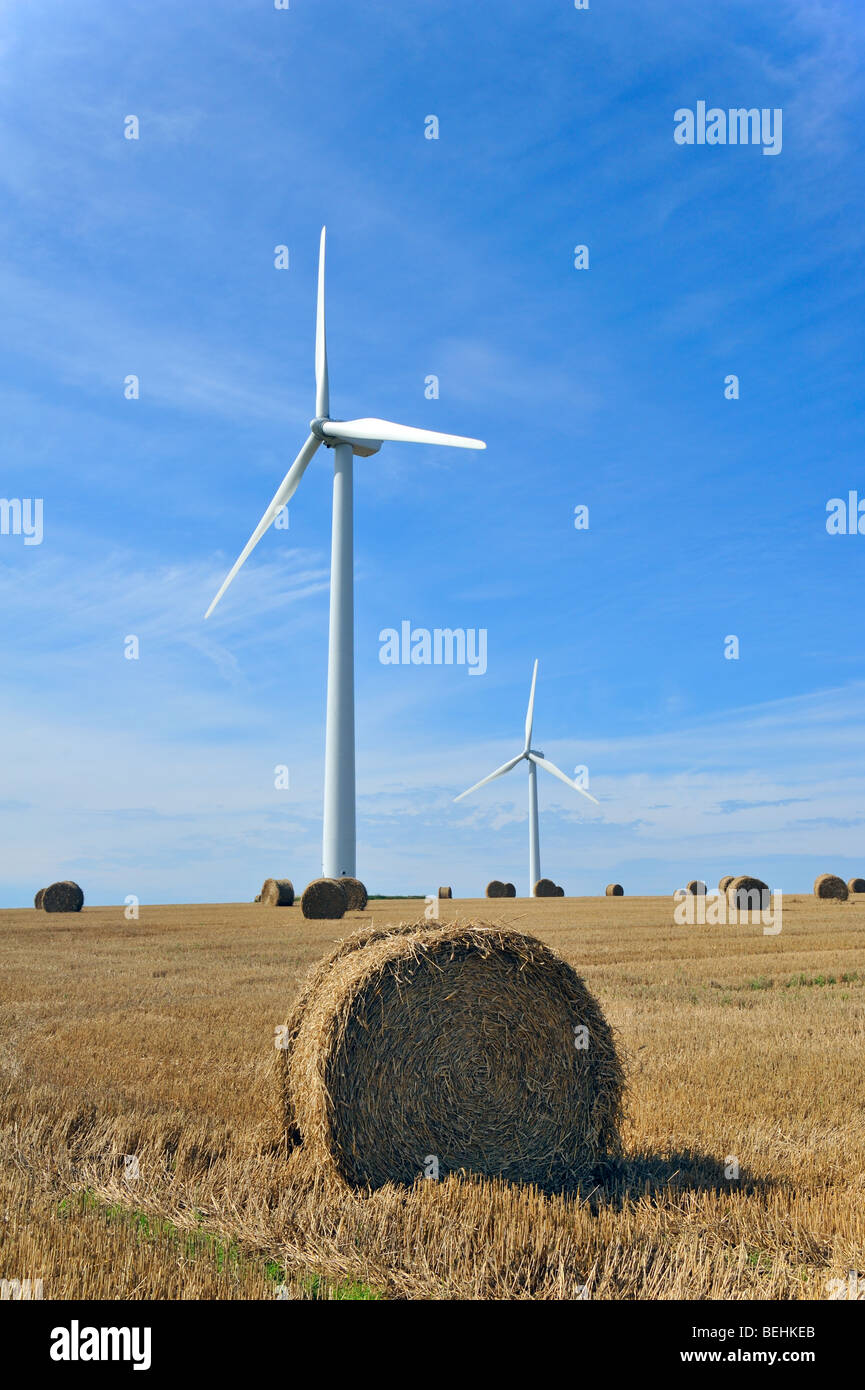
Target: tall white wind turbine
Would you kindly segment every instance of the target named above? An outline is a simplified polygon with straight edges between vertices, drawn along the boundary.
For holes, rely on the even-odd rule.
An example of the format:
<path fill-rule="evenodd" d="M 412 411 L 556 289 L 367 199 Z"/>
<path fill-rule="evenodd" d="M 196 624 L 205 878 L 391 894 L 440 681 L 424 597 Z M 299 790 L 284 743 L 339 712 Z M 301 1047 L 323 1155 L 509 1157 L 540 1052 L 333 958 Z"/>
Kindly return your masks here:
<path fill-rule="evenodd" d="M 334 472 L 325 763 L 323 844 L 323 876 L 356 875 L 354 668 L 353 481 L 353 455 L 368 457 L 379 451 L 384 441 L 434 444 L 481 450 L 487 446 L 480 440 L 401 425 L 378 418 L 339 420 L 330 417 L 329 384 L 325 323 L 325 264 L 326 228 L 321 229 L 318 281 L 315 354 L 316 403 L 307 439 L 258 524 L 205 614 L 208 618 L 245 562 L 281 509 L 294 494 L 309 463 L 321 445 L 334 451 Z"/>
<path fill-rule="evenodd" d="M 537 767 L 543 768 L 595 804 L 599 804 L 596 798 L 544 757 L 543 753 L 531 747 L 533 728 L 533 716 L 538 664 L 537 658 L 534 665 L 525 728 L 525 744 L 522 752 L 455 798 L 456 803 L 488 783 L 508 772 L 524 759 L 528 765 L 529 787 L 529 867 L 530 895 L 534 897 L 536 884 L 540 878 L 539 833 L 537 790 Z"/>

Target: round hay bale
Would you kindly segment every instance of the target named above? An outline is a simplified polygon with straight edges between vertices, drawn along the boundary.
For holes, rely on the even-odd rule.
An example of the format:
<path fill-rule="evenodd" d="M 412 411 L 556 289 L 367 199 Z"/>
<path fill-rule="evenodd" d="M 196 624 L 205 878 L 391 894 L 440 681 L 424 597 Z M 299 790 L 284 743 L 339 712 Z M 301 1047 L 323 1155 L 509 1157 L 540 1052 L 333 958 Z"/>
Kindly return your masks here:
<path fill-rule="evenodd" d="M 449 886 L 444 886 L 438 888 L 438 899 L 452 899 L 452 888 Z"/>
<path fill-rule="evenodd" d="M 486 887 L 485 894 L 487 898 L 500 898 L 506 896 L 506 888 L 504 883 L 498 880 L 491 880 Z"/>
<path fill-rule="evenodd" d="M 308 1002 L 337 961 L 370 943 L 395 934 L 410 935 L 425 930 L 438 929 L 439 923 L 423 918 L 413 923 L 403 923 L 384 926 L 364 925 L 339 942 L 334 951 L 311 968 L 283 1028 L 276 1051 L 277 1095 L 279 1140 L 288 1141 L 289 1146 L 300 1143 L 300 1135 L 294 1120 L 290 1087 L 290 1062 L 293 1049 Z"/>
<path fill-rule="evenodd" d="M 438 921 L 422 918 L 414 922 L 376 926 L 372 924 L 359 927 L 348 936 L 340 940 L 332 953 L 311 967 L 289 1014 L 275 1051 L 276 1071 L 276 1139 L 281 1148 L 300 1145 L 301 1138 L 294 1114 L 291 1086 L 291 1060 L 295 1043 L 308 1004 L 337 961 L 369 944 L 392 936 L 415 935 L 420 932 L 440 930 L 441 925 Z"/>
<path fill-rule="evenodd" d="M 721 893 L 726 893 L 729 886 L 733 881 L 735 875 L 724 875 L 719 881 L 718 888 Z"/>
<path fill-rule="evenodd" d="M 274 907 L 293 906 L 295 901 L 295 893 L 292 882 L 288 880 L 278 880 L 270 878 L 264 882 L 259 899 L 263 906 Z"/>
<path fill-rule="evenodd" d="M 622 885 L 615 883 L 611 883 L 606 886 L 605 893 L 606 897 L 620 896 L 624 896 L 624 891 Z"/>
<path fill-rule="evenodd" d="M 686 893 L 696 896 L 705 896 L 707 892 L 707 884 L 700 880 L 691 880 L 686 886 Z"/>
<path fill-rule="evenodd" d="M 534 897 L 551 897 L 556 896 L 556 886 L 553 881 L 546 878 L 541 878 L 536 883 L 534 887 Z"/>
<path fill-rule="evenodd" d="M 344 889 L 347 900 L 347 910 L 354 911 L 364 911 L 368 902 L 368 894 L 364 884 L 356 878 L 349 876 L 343 876 L 338 881 Z"/>
<path fill-rule="evenodd" d="M 848 893 L 853 894 L 865 893 L 865 879 L 861 878 L 852 878 L 847 882 Z"/>
<path fill-rule="evenodd" d="M 817 898 L 841 901 L 846 901 L 848 897 L 848 886 L 840 877 L 830 874 L 822 874 L 816 880 L 814 886 L 814 893 Z"/>
<path fill-rule="evenodd" d="M 43 909 L 43 900 L 45 889 L 41 888 L 36 892 L 34 899 L 34 908 L 39 909 Z"/>
<path fill-rule="evenodd" d="M 286 1121 L 297 1127 L 307 1160 L 355 1187 L 378 1187 L 390 1181 L 411 1183 L 422 1174 L 428 1155 L 437 1157 L 440 1176 L 461 1171 L 554 1187 L 589 1174 L 603 1156 L 617 1152 L 623 1073 L 611 1032 L 594 997 L 569 965 L 543 944 L 519 932 L 478 924 L 453 924 L 364 933 L 363 939 L 345 942 L 316 971 L 306 993 L 286 1067 L 288 1102 Z M 584 1029 L 588 1046 L 575 1046 L 575 1029 Z"/>
<path fill-rule="evenodd" d="M 555 892 L 555 896 L 560 897 L 564 897 L 565 895 L 564 888 L 560 885 L 556 885 Z"/>
<path fill-rule="evenodd" d="M 340 920 L 347 909 L 347 898 L 345 890 L 338 880 L 322 878 L 311 882 L 304 891 L 301 900 L 302 913 L 305 918 L 320 920 Z"/>
<path fill-rule="evenodd" d="M 504 896 L 510 898 L 516 898 L 516 889 L 514 883 L 508 882 L 504 884 L 505 892 Z"/>
<path fill-rule="evenodd" d="M 261 903 L 261 895 L 260 893 L 255 896 L 254 902 L 257 903 Z"/>
<path fill-rule="evenodd" d="M 79 885 L 72 881 L 60 881 L 50 885 L 43 890 L 42 906 L 46 912 L 53 913 L 80 912 L 84 902 L 84 895 Z"/>
<path fill-rule="evenodd" d="M 728 886 L 726 891 L 728 899 L 738 911 L 761 911 L 769 908 L 771 895 L 767 884 L 761 880 L 743 874 L 732 879 Z"/>

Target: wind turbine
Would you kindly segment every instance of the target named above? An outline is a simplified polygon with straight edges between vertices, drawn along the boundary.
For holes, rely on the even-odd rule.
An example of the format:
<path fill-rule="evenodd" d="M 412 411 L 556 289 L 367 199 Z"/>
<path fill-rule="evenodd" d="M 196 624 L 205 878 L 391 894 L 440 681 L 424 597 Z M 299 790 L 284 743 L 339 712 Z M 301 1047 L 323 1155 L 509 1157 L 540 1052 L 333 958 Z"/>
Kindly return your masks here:
<path fill-rule="evenodd" d="M 327 877 L 354 876 L 356 871 L 353 513 L 353 456 L 369 457 L 379 451 L 384 441 L 434 444 L 473 449 L 486 449 L 484 441 L 401 425 L 376 418 L 341 420 L 331 418 L 325 320 L 325 274 L 326 228 L 322 228 L 319 257 L 315 351 L 315 416 L 310 423 L 310 433 L 268 507 L 204 616 L 208 618 L 257 544 L 295 492 L 313 456 L 321 445 L 333 450 L 334 464 L 323 832 L 323 875 Z"/>
<path fill-rule="evenodd" d="M 483 786 L 508 772 L 524 759 L 528 763 L 529 786 L 529 863 L 530 895 L 535 896 L 535 886 L 540 878 L 538 806 L 537 793 L 537 767 L 541 767 L 598 806 L 598 800 L 577 783 L 568 777 L 538 750 L 532 749 L 533 716 L 538 664 L 537 658 L 534 664 L 525 728 L 525 744 L 522 752 L 458 796 L 453 801 L 458 802 Z"/>

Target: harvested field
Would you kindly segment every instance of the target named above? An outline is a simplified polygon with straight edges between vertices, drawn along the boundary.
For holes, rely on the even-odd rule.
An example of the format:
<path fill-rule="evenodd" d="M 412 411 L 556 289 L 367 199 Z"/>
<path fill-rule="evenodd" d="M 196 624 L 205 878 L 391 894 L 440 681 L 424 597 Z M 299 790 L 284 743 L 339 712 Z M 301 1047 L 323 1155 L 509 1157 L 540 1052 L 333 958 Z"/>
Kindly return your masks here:
<path fill-rule="evenodd" d="M 417 902 L 382 902 L 337 922 L 305 920 L 299 908 L 229 905 L 143 907 L 138 922 L 125 921 L 122 908 L 88 908 L 70 916 L 25 910 L 0 912 L 0 1183 L 6 1220 L 0 1275 L 44 1280 L 45 1298 L 271 1298 L 278 1283 L 296 1298 L 570 1298 L 586 1282 L 592 1298 L 825 1299 L 826 1281 L 865 1267 L 863 1152 L 865 1148 L 865 896 L 829 903 L 793 894 L 784 899 L 783 931 L 770 937 L 759 926 L 675 927 L 671 899 L 438 900 L 439 921 L 470 918 L 530 932 L 565 956 L 598 1000 L 630 1067 L 621 1161 L 582 1193 L 546 1195 L 518 1185 L 452 1177 L 358 1194 L 308 1173 L 274 1141 L 274 1042 L 309 969 L 354 929 L 416 919 Z"/>

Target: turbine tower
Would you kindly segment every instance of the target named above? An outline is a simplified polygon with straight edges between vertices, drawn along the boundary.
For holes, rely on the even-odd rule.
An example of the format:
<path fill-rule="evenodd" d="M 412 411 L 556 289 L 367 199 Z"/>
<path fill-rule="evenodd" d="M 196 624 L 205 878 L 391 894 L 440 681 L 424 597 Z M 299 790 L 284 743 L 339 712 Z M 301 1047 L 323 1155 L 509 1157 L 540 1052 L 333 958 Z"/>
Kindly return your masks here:
<path fill-rule="evenodd" d="M 453 801 L 458 802 L 483 786 L 508 772 L 524 759 L 528 763 L 529 793 L 529 865 L 530 895 L 535 896 L 535 886 L 541 876 L 540 867 L 537 786 L 537 768 L 540 766 L 598 806 L 598 800 L 577 783 L 568 777 L 538 750 L 532 749 L 533 715 L 538 665 L 537 658 L 534 664 L 525 728 L 525 744 L 522 752 L 458 796 Z"/>
<path fill-rule="evenodd" d="M 326 228 L 322 228 L 319 259 L 315 351 L 316 413 L 309 426 L 310 433 L 260 521 L 205 614 L 208 618 L 260 539 L 295 492 L 311 460 L 321 445 L 333 450 L 334 466 L 326 731 L 322 873 L 326 878 L 356 875 L 353 515 L 353 456 L 372 457 L 385 441 L 433 444 L 480 450 L 487 446 L 480 440 L 415 428 L 375 418 L 340 420 L 331 418 L 325 320 L 325 274 Z"/>

